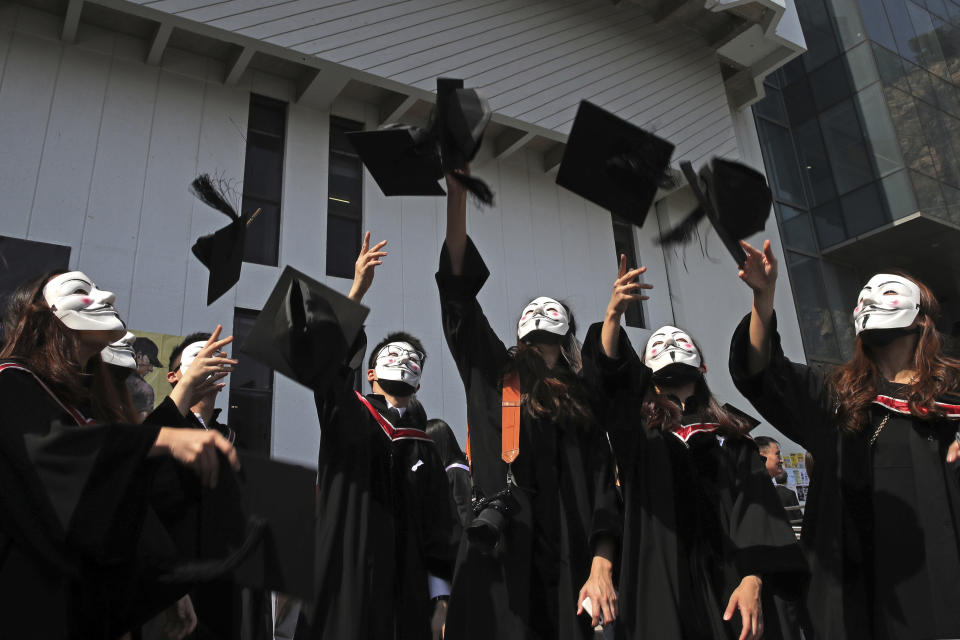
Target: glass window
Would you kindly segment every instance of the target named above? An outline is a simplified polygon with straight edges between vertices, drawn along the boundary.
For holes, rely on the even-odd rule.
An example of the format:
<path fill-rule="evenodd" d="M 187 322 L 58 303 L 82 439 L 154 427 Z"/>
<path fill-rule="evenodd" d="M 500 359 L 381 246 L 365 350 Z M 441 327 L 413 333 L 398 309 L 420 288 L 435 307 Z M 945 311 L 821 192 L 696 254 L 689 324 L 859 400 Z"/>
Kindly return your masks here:
<path fill-rule="evenodd" d="M 948 20 L 950 14 L 947 8 L 945 0 L 925 0 L 926 8 L 933 14 L 944 20 Z"/>
<path fill-rule="evenodd" d="M 938 40 L 934 31 L 934 27 L 931 15 L 922 7 L 908 0 L 906 4 L 917 38 L 915 46 L 919 51 L 919 56 L 924 66 L 929 70 L 942 75 L 946 74 L 944 57 Z"/>
<path fill-rule="evenodd" d="M 881 89 L 879 85 L 874 85 L 857 94 L 856 100 L 866 132 L 866 136 L 876 175 L 883 176 L 903 168 L 903 163 L 895 130 Z"/>
<path fill-rule="evenodd" d="M 885 90 L 885 96 L 889 111 L 896 133 L 905 164 L 913 170 L 920 171 L 929 175 L 936 175 L 934 164 L 929 148 L 926 142 L 912 96 L 891 87 Z"/>
<path fill-rule="evenodd" d="M 810 203 L 815 206 L 836 197 L 836 193 L 831 169 L 822 140 L 819 125 L 817 119 L 813 119 L 794 129 L 794 138 L 801 170 Z"/>
<path fill-rule="evenodd" d="M 817 238 L 820 246 L 824 248 L 837 244 L 847 239 L 847 235 L 843 223 L 843 218 L 838 200 L 832 200 L 812 210 Z"/>
<path fill-rule="evenodd" d="M 855 237 L 886 224 L 889 220 L 877 183 L 871 183 L 841 197 L 841 206 L 843 213 L 845 226 L 848 237 Z"/>
<path fill-rule="evenodd" d="M 753 105 L 755 114 L 771 119 L 779 123 L 786 124 L 786 115 L 781 98 L 780 91 L 772 87 L 765 86 L 765 97 Z"/>
<path fill-rule="evenodd" d="M 228 423 L 231 428 L 237 432 L 238 441 L 245 450 L 269 454 L 270 448 L 272 424 L 273 370 L 249 357 L 240 357 L 240 363 L 230 377 Z M 236 345 L 242 345 L 251 331 L 259 312 L 237 308 L 234 312 L 233 333 Z"/>
<path fill-rule="evenodd" d="M 852 320 L 852 310 L 862 285 L 861 280 L 854 269 L 826 260 L 821 260 L 822 265 L 827 303 L 831 313 L 842 360 L 848 360 L 852 355 L 852 349 L 855 338 L 855 330 Z"/>
<path fill-rule="evenodd" d="M 852 101 L 846 100 L 819 115 L 827 154 L 829 158 L 838 192 L 842 194 L 861 186 L 874 178 L 873 170 L 865 149 L 866 145 Z"/>
<path fill-rule="evenodd" d="M 777 198 L 801 206 L 805 206 L 801 180 L 789 133 L 785 127 L 760 119 L 757 123 L 763 147 L 763 153 L 766 164 L 771 186 Z"/>
<path fill-rule="evenodd" d="M 805 0 L 796 4 L 808 50 L 801 57 L 805 67 L 809 71 L 818 67 L 828 60 L 838 55 L 840 51 L 833 31 L 832 19 L 825 6 L 823 0 Z"/>
<path fill-rule="evenodd" d="M 787 260 L 804 345 L 807 356 L 837 361 L 840 357 L 831 311 L 826 301 L 819 260 L 788 251 Z"/>
<path fill-rule="evenodd" d="M 911 171 L 910 176 L 914 191 L 917 201 L 918 209 L 930 215 L 941 218 L 945 217 L 946 203 L 940 188 L 938 181 L 917 172 Z"/>
<path fill-rule="evenodd" d="M 619 256 L 624 254 L 627 258 L 627 270 L 638 268 L 639 258 L 637 254 L 634 233 L 634 225 L 612 216 L 613 231 L 617 264 L 619 264 Z M 644 328 L 646 327 L 641 301 L 635 301 L 630 304 L 624 314 L 626 325 L 632 327 Z"/>
<path fill-rule="evenodd" d="M 890 25 L 888 21 L 886 12 L 880 0 L 859 0 L 859 4 L 861 9 L 860 13 L 868 38 L 877 43 L 890 50 L 896 50 L 896 43 Z"/>
<path fill-rule="evenodd" d="M 7 299 L 16 288 L 30 280 L 41 276 L 53 270 L 68 270 L 71 248 L 67 246 L 10 237 L 0 235 L 0 310 L 6 309 Z M 98 283 L 101 274 L 89 274 Z M 2 337 L 2 327 L 0 327 L 0 337 Z"/>
<path fill-rule="evenodd" d="M 917 211 L 917 203 L 907 171 L 902 170 L 884 178 L 881 182 L 881 186 L 891 218 L 895 220 L 913 213 Z"/>
<path fill-rule="evenodd" d="M 784 89 L 783 94 L 783 98 L 791 124 L 802 123 L 816 115 L 816 108 L 809 88 L 808 79 L 804 78 L 791 84 Z"/>
<path fill-rule="evenodd" d="M 940 184 L 944 197 L 946 208 L 946 219 L 954 224 L 960 224 L 960 190 L 945 184 Z"/>
<path fill-rule="evenodd" d="M 326 267 L 326 275 L 347 278 L 353 278 L 354 266 L 362 244 L 363 182 L 363 165 L 346 135 L 350 131 L 362 130 L 364 124 L 331 116 L 330 125 L 330 153 L 328 181 Z"/>
<path fill-rule="evenodd" d="M 797 249 L 810 252 L 816 252 L 817 248 L 811 225 L 810 214 L 806 211 L 802 210 L 780 203 L 775 204 L 780 220 L 780 227 L 783 233 L 783 239 L 786 246 Z"/>
<path fill-rule="evenodd" d="M 910 91 L 910 87 L 903 66 L 903 60 L 894 52 L 872 43 L 872 48 L 877 64 L 878 71 L 881 80 L 885 86 L 891 86 L 903 91 Z"/>
<path fill-rule="evenodd" d="M 949 132 L 944 121 L 947 116 L 937 109 L 920 102 L 917 106 L 921 125 L 928 141 L 938 176 L 942 181 L 955 186 L 960 186 L 960 169 L 948 136 Z"/>
<path fill-rule="evenodd" d="M 817 110 L 822 111 L 850 95 L 851 91 L 851 81 L 848 75 L 847 67 L 844 59 L 837 57 L 809 74 L 810 87 Z"/>
<path fill-rule="evenodd" d="M 884 0 L 890 24 L 893 30 L 897 50 L 902 57 L 916 64 L 920 64 L 919 46 L 906 5 L 906 0 Z"/>
<path fill-rule="evenodd" d="M 249 108 L 242 205 L 243 212 L 251 212 L 260 207 L 261 212 L 250 224 L 246 237 L 243 260 L 247 262 L 276 266 L 278 262 L 282 196 L 285 132 L 287 109 L 286 103 L 252 93 Z"/>

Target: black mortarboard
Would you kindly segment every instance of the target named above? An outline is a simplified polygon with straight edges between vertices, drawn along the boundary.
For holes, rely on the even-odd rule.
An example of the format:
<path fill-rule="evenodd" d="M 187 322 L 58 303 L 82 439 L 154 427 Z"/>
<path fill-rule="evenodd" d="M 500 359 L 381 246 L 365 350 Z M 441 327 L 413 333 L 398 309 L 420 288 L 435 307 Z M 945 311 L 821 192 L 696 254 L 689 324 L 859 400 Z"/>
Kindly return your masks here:
<path fill-rule="evenodd" d="M 463 80 L 438 77 L 436 105 L 434 113 L 433 132 L 439 142 L 443 173 L 451 175 L 484 204 L 493 204 L 493 194 L 488 185 L 478 178 L 460 173 L 476 155 L 482 145 L 483 135 L 492 114 L 486 99 L 476 89 L 463 89 Z"/>
<path fill-rule="evenodd" d="M 363 163 L 370 172 L 385 196 L 443 196 L 445 192 L 438 182 L 443 176 L 438 148 L 434 137 L 426 130 L 411 125 L 391 125 L 377 130 L 348 132 L 347 136 Z"/>
<path fill-rule="evenodd" d="M 316 544 L 315 525 L 316 470 L 269 459 L 257 454 L 241 453 L 242 470 L 238 473 L 243 510 L 247 516 L 265 524 L 265 530 L 260 543 L 234 571 L 234 580 L 241 585 L 285 593 L 308 599 L 315 595 L 316 569 L 314 560 Z"/>
<path fill-rule="evenodd" d="M 209 269 L 207 305 L 211 304 L 230 289 L 239 280 L 242 262 L 246 229 L 248 224 L 258 212 L 250 214 L 238 215 L 225 194 L 223 184 L 218 184 L 207 174 L 202 174 L 191 183 L 189 191 L 196 197 L 209 206 L 227 215 L 232 220 L 229 224 L 212 234 L 200 237 L 192 247 L 192 252 Z"/>
<path fill-rule="evenodd" d="M 642 226 L 658 189 L 666 180 L 665 173 L 674 149 L 674 145 L 607 111 L 586 101 L 581 101 L 568 140 L 557 176 L 556 183 L 637 226 Z"/>
<path fill-rule="evenodd" d="M 337 370 L 360 331 L 369 309 L 287 265 L 240 349 L 258 361 L 311 389 L 318 390 L 326 377 Z"/>
<path fill-rule="evenodd" d="M 762 230 L 769 215 L 772 203 L 772 194 L 763 174 L 743 164 L 720 158 L 714 158 L 702 167 L 698 177 L 689 162 L 681 162 L 681 168 L 700 205 L 676 227 L 660 237 L 661 244 L 673 244 L 689 240 L 699 221 L 705 216 L 709 219 L 724 245 L 742 269 L 747 255 L 738 242 Z"/>
<path fill-rule="evenodd" d="M 748 432 L 755 428 L 761 421 L 753 416 L 726 402 L 723 406 L 725 410 L 744 420 L 748 425 Z"/>

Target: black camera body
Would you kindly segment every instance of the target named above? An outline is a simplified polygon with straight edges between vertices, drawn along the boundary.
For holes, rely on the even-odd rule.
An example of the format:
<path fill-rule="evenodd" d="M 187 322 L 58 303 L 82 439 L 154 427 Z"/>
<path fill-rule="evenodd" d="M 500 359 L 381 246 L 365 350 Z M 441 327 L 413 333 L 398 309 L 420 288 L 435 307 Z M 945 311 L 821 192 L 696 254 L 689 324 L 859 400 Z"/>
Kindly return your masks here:
<path fill-rule="evenodd" d="M 498 547 L 509 524 L 509 518 L 520 510 L 520 505 L 509 486 L 490 498 L 480 498 L 475 500 L 473 506 L 475 517 L 465 530 L 469 543 L 484 553 L 491 553 Z"/>

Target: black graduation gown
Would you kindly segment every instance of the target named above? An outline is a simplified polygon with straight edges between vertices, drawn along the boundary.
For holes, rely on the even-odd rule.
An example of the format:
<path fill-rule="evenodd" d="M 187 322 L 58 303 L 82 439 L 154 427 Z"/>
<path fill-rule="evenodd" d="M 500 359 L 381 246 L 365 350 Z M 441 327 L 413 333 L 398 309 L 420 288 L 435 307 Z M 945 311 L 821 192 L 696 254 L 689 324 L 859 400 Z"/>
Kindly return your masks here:
<path fill-rule="evenodd" d="M 353 382 L 365 349 L 365 339 L 360 339 L 351 366 L 345 366 L 315 398 L 322 432 L 318 463 L 317 546 L 317 595 L 307 615 L 309 630 L 297 630 L 297 637 L 348 640 L 430 639 L 433 608 L 428 589 L 428 574 L 451 581 L 459 527 L 450 503 L 446 475 L 437 450 L 425 432 L 426 415 L 420 404 L 413 404 L 399 421 L 390 415 L 384 397 L 370 394 L 367 399 L 397 430 L 392 436 L 375 420 L 353 390 Z"/>
<path fill-rule="evenodd" d="M 801 537 L 812 571 L 806 602 L 809 616 L 818 638 L 858 638 L 885 639 L 960 637 L 960 498 L 959 465 L 945 463 L 946 452 L 958 429 L 956 419 L 921 420 L 876 406 L 871 410 L 871 423 L 855 434 L 838 429 L 835 419 L 835 396 L 820 370 L 786 360 L 773 317 L 770 364 L 760 373 L 748 377 L 749 315 L 737 327 L 731 346 L 730 371 L 738 388 L 771 424 L 812 453 L 814 460 Z M 890 418 L 872 448 L 868 442 L 886 413 Z M 880 392 L 896 398 L 897 385 L 885 384 Z"/>
<path fill-rule="evenodd" d="M 519 456 L 512 466 L 519 489 L 514 492 L 520 504 L 519 512 L 510 518 L 501 547 L 491 555 L 483 555 L 463 540 L 447 619 L 446 636 L 452 640 L 467 638 L 509 640 L 590 638 L 589 617 L 576 615 L 577 595 L 588 577 L 596 538 L 604 534 L 619 539 L 621 524 L 611 456 L 603 431 L 599 427 L 578 428 L 541 419 L 531 419 L 524 411 L 521 415 Z M 475 298 L 489 274 L 472 241 L 468 241 L 462 276 L 453 276 L 445 244 L 437 276 L 445 336 L 464 384 L 470 430 L 473 482 L 490 498 L 505 487 L 507 468 L 501 457 L 501 429 L 502 373 L 510 355 L 489 324 Z"/>
<path fill-rule="evenodd" d="M 643 401 L 652 373 L 636 355 L 621 328 L 619 358 L 606 357 L 600 343 L 601 322 L 589 329 L 582 356 L 599 370 L 608 404 L 605 422 L 618 467 L 625 509 L 619 590 L 620 616 L 616 625 L 616 637 L 629 639 L 672 638 L 719 640 L 738 637 L 742 621 L 738 612 L 730 623 L 721 620 L 730 596 L 745 575 L 759 575 L 763 580 L 765 638 L 780 638 L 782 634 L 772 597 L 776 585 L 801 576 L 805 568 L 801 552 L 754 442 L 746 437 L 719 438 L 715 432 L 693 430 L 686 442 L 674 433 L 647 428 L 641 418 Z M 687 400 L 682 424 L 693 425 L 701 422 L 697 398 Z"/>
<path fill-rule="evenodd" d="M 474 516 L 472 502 L 472 483 L 468 465 L 464 462 L 457 462 L 447 466 L 446 471 L 448 479 L 451 499 L 462 530 L 472 522 Z"/>
<path fill-rule="evenodd" d="M 13 638 L 117 638 L 180 596 L 164 593 L 164 601 L 147 603 L 138 585 L 137 547 L 147 510 L 148 490 L 153 464 L 146 459 L 160 428 L 140 425 L 90 425 L 76 408 L 63 406 L 36 377 L 15 362 L 0 361 L 0 595 L 1 635 Z"/>

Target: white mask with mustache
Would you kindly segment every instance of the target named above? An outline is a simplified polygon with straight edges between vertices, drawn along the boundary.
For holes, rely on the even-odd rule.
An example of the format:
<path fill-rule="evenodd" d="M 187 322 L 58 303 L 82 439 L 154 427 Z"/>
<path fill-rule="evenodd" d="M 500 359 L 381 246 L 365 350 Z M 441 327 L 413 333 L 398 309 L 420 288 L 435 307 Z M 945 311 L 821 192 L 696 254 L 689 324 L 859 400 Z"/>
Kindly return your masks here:
<path fill-rule="evenodd" d="M 529 303 L 524 309 L 518 324 L 518 338 L 523 339 L 529 334 L 535 331 L 545 331 L 560 336 L 565 336 L 570 330 L 569 315 L 563 305 L 554 299 L 547 297 L 538 297 Z"/>
<path fill-rule="evenodd" d="M 113 305 L 116 297 L 111 292 L 99 290 L 89 277 L 79 271 L 75 271 L 62 274 L 49 280 L 43 289 L 44 299 L 64 325 L 73 330 L 94 330 L 121 331 L 125 329 L 125 325 L 118 315 Z"/>
<path fill-rule="evenodd" d="M 859 335 L 863 330 L 886 329 L 901 329 L 909 327 L 918 316 L 920 304 L 920 289 L 916 284 L 901 276 L 889 274 L 876 274 L 865 284 L 858 297 L 858 302 L 853 314 L 856 333 Z"/>
<path fill-rule="evenodd" d="M 671 364 L 683 364 L 698 369 L 702 363 L 702 359 L 695 345 L 689 335 L 684 330 L 670 326 L 663 326 L 655 331 L 651 336 L 646 346 L 644 362 L 654 373 Z"/>
<path fill-rule="evenodd" d="M 111 365 L 136 370 L 137 366 L 136 357 L 133 346 L 136 337 L 132 332 L 127 332 L 125 336 L 120 340 L 110 344 L 102 350 L 101 355 L 104 362 Z"/>
<path fill-rule="evenodd" d="M 422 373 L 423 355 L 407 342 L 390 342 L 379 351 L 375 360 L 375 370 L 378 380 L 400 382 L 407 384 L 414 389 L 418 387 Z"/>

